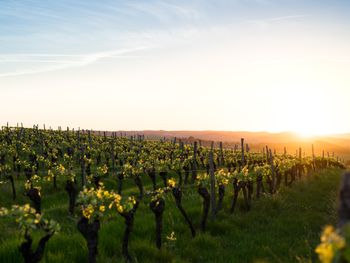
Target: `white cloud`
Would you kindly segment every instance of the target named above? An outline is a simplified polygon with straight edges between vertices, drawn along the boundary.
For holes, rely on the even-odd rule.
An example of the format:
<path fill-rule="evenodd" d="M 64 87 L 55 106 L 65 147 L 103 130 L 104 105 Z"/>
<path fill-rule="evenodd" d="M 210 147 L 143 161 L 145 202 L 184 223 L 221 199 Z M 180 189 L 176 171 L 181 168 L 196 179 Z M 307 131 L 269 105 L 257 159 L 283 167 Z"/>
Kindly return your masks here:
<path fill-rule="evenodd" d="M 79 55 L 59 54 L 14 54 L 0 55 L 0 64 L 5 63 L 14 62 L 20 64 L 21 62 L 28 64 L 27 68 L 0 73 L 0 77 L 6 77 L 38 73 L 53 71 L 70 68 L 79 67 L 85 66 L 96 62 L 102 59 L 110 58 L 123 57 L 131 57 L 124 55 L 126 54 L 150 48 L 145 46 L 139 46 L 141 47 L 126 49 L 122 49 L 95 53 Z M 33 64 L 41 63 L 42 65 L 33 69 Z M 131 56 L 136 57 L 138 56 Z"/>
<path fill-rule="evenodd" d="M 265 27 L 273 23 L 275 23 L 288 20 L 295 20 L 307 17 L 307 15 L 285 15 L 287 16 L 270 17 L 272 18 L 258 19 L 249 20 L 246 22 L 250 23 L 255 24 L 260 27 Z"/>

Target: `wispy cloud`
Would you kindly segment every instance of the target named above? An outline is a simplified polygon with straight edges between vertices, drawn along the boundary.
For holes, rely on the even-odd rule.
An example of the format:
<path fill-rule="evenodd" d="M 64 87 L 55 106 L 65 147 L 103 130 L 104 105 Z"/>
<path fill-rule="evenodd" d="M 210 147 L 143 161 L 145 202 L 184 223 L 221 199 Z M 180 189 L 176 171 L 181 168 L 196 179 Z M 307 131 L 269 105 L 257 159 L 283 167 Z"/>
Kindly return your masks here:
<path fill-rule="evenodd" d="M 281 16 L 273 17 L 262 19 L 256 19 L 246 21 L 249 23 L 255 24 L 259 26 L 266 26 L 270 24 L 284 21 L 289 20 L 294 20 L 304 18 L 308 16 L 306 15 L 288 15 L 284 16 Z"/>
<path fill-rule="evenodd" d="M 202 15 L 199 9 L 192 5 L 188 3 L 184 4 L 184 3 L 180 4 L 168 3 L 161 1 L 152 2 L 152 1 L 148 2 L 144 1 L 145 2 L 131 2 L 126 5 L 137 13 L 142 16 L 146 14 L 160 22 L 164 24 L 168 24 L 175 25 L 181 23 L 185 23 L 198 21 Z"/>
<path fill-rule="evenodd" d="M 277 21 L 288 20 L 292 19 L 303 18 L 307 16 L 305 15 L 288 15 L 290 16 L 285 16 L 275 17 L 268 19 L 265 20 L 268 21 L 272 21 L 270 22 Z"/>
<path fill-rule="evenodd" d="M 135 48 L 114 50 L 110 51 L 93 53 L 80 55 L 60 54 L 12 54 L 0 55 L 0 63 L 7 63 L 12 62 L 21 63 L 28 63 L 29 68 L 0 73 L 0 77 L 6 77 L 38 73 L 60 70 L 70 68 L 80 67 L 92 64 L 100 60 L 110 58 L 141 57 L 139 56 L 135 56 L 125 55 L 127 54 L 142 50 L 149 48 L 145 46 Z M 44 64 L 36 68 L 34 68 L 30 65 L 41 63 Z"/>

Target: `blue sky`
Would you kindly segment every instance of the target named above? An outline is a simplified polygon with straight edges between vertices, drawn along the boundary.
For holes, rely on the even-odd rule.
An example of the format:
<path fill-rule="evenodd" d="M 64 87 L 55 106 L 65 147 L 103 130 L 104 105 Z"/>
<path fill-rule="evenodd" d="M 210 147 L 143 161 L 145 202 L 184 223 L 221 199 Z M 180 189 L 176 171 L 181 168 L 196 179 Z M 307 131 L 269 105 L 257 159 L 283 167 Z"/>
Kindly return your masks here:
<path fill-rule="evenodd" d="M 130 48 L 130 42 L 148 43 L 155 33 L 171 34 L 178 30 L 206 30 L 213 27 L 224 27 L 236 24 L 243 28 L 249 27 L 249 23 L 261 24 L 266 23 L 279 23 L 294 21 L 310 22 L 309 26 L 320 23 L 319 26 L 344 27 L 344 30 L 349 30 L 349 21 L 350 1 L 344 1 L 262 0 L 224 0 L 211 1 L 207 0 L 191 1 L 156 1 L 152 0 L 142 1 L 69 1 L 65 0 L 53 1 L 14 1 L 2 0 L 0 12 L 0 54 L 12 54 L 23 53 L 46 54 L 50 53 L 65 54 L 79 54 L 110 51 L 123 47 Z"/>
<path fill-rule="evenodd" d="M 261 101 L 284 108 L 293 108 L 292 102 L 284 102 L 293 95 L 296 100 L 304 94 L 301 105 L 307 108 L 312 96 L 315 101 L 312 106 L 319 114 L 317 121 L 325 120 L 329 129 L 320 132 L 341 132 L 350 131 L 350 125 L 340 124 L 332 117 L 336 112 L 344 117 L 350 114 L 348 107 L 343 106 L 344 98 L 349 95 L 350 33 L 350 1 L 249 0 L 145 1 L 14 1 L 0 0 L 0 95 L 9 99 L 0 108 L 2 122 L 23 122 L 27 124 L 42 123 L 109 129 L 196 129 L 257 130 L 279 131 L 295 129 L 300 113 L 285 109 L 277 113 L 273 106 L 266 106 Z M 227 123 L 226 119 L 247 106 L 242 101 L 256 105 L 246 115 L 235 123 Z M 321 128 L 307 122 L 314 113 L 308 112 L 302 119 L 305 133 L 317 133 Z M 13 98 L 22 104 L 13 112 L 5 112 Z M 333 109 L 332 114 L 325 110 L 323 105 L 330 101 Z M 202 114 L 209 103 L 213 104 L 214 112 Z M 275 119 L 283 116 L 288 120 L 277 125 Z M 28 110 L 28 99 L 36 105 Z M 96 109 L 92 110 L 86 105 L 95 105 Z M 110 98 L 122 98 L 116 103 Z M 114 117 L 118 122 L 109 122 Z"/>

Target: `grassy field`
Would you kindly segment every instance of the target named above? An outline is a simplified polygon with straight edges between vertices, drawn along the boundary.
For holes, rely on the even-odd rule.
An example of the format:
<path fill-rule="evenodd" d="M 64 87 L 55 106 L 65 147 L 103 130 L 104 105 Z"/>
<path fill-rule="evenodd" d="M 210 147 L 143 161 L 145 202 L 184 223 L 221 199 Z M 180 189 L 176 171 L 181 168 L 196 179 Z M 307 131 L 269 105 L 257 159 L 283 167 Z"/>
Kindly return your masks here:
<path fill-rule="evenodd" d="M 296 183 L 290 188 L 282 188 L 276 196 L 264 196 L 259 200 L 253 200 L 252 210 L 248 212 L 244 210 L 243 200 L 239 199 L 239 205 L 234 214 L 229 214 L 229 207 L 232 195 L 232 189 L 228 189 L 225 197 L 224 210 L 219 213 L 215 222 L 209 222 L 207 232 L 203 233 L 198 232 L 197 236 L 192 239 L 188 228 L 176 207 L 172 195 L 168 195 L 166 202 L 166 209 L 164 214 L 163 247 L 159 252 L 155 245 L 155 226 L 154 215 L 150 210 L 147 203 L 142 203 L 135 217 L 135 223 L 130 242 L 130 251 L 135 262 L 313 262 L 318 261 L 313 249 L 318 245 L 320 231 L 325 224 L 334 224 L 336 220 L 337 192 L 342 170 L 328 170 Z M 62 227 L 62 231 L 51 239 L 48 243 L 43 261 L 52 263 L 73 262 L 87 262 L 87 251 L 84 239 L 75 226 L 78 219 L 69 216 L 67 212 L 68 199 L 62 182 L 56 191 L 49 185 L 43 188 L 43 200 L 42 207 L 45 215 L 58 221 Z M 121 252 L 121 242 L 124 229 L 124 222 L 122 216 L 113 215 L 102 220 L 99 241 L 99 249 L 98 262 L 123 262 Z M 23 262 L 17 248 L 21 241 L 15 223 L 3 218 L 0 221 L 0 262 Z M 189 190 L 184 193 L 183 202 L 184 207 L 199 230 L 201 211 L 201 199 L 195 190 Z M 12 203 L 9 185 L 0 185 L 0 205 L 9 207 Z M 28 201 L 21 193 L 19 185 L 19 197 L 16 203 L 22 204 Z M 116 183 L 111 180 L 105 183 L 108 188 L 116 187 Z M 171 240 L 166 237 L 175 232 L 176 240 Z M 131 193 L 137 190 L 130 186 L 127 192 Z M 35 233 L 36 241 L 42 233 Z"/>

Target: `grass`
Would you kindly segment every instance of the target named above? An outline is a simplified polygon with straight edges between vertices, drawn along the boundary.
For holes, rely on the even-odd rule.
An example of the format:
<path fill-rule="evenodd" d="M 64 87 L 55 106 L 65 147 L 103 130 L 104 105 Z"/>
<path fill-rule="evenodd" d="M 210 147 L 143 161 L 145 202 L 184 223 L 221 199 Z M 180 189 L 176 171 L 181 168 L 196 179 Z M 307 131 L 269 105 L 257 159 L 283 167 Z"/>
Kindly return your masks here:
<path fill-rule="evenodd" d="M 233 215 L 228 212 L 232 195 L 232 188 L 228 189 L 225 197 L 224 208 L 218 215 L 216 220 L 208 223 L 207 232 L 199 233 L 201 210 L 201 199 L 194 189 L 185 191 L 183 198 L 183 206 L 194 222 L 198 233 L 195 239 L 191 238 L 190 231 L 176 207 L 172 195 L 167 195 L 163 224 L 163 248 L 159 251 L 155 245 L 155 225 L 154 216 L 150 210 L 147 203 L 142 203 L 135 217 L 135 223 L 130 242 L 130 252 L 136 262 L 293 262 L 314 262 L 318 260 L 314 250 L 319 241 L 319 235 L 324 224 L 336 224 L 337 192 L 340 180 L 341 170 L 326 170 L 296 183 L 290 188 L 281 188 L 278 194 L 271 196 L 267 195 L 258 200 L 253 200 L 252 210 L 248 212 L 244 210 L 243 200 L 239 199 L 238 207 Z M 76 227 L 77 218 L 70 217 L 67 212 L 68 199 L 62 181 L 59 186 L 61 190 L 57 191 L 53 190 L 51 185 L 44 187 L 43 200 L 43 211 L 48 218 L 53 218 L 61 224 L 63 230 L 48 242 L 43 262 L 58 263 L 87 262 L 87 251 L 84 239 L 78 231 Z M 123 219 L 116 214 L 102 221 L 99 239 L 99 248 L 98 262 L 122 262 L 121 243 L 124 227 Z M 0 218 L 0 262 L 23 262 L 18 250 L 21 239 L 15 224 L 10 219 Z M 6 185 L 0 185 L 0 205 L 9 207 L 12 203 L 10 188 Z M 22 196 L 23 189 L 18 185 L 18 199 L 16 203 L 22 204 L 28 202 L 26 197 Z M 175 233 L 176 240 L 167 239 L 171 232 Z M 115 181 L 106 181 L 107 186 L 111 187 L 115 185 Z M 129 186 L 128 193 L 136 192 L 136 188 Z M 35 233 L 35 240 L 39 239 L 42 233 Z M 148 188 L 149 182 L 145 182 Z"/>

